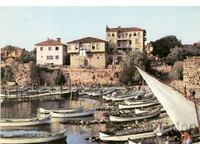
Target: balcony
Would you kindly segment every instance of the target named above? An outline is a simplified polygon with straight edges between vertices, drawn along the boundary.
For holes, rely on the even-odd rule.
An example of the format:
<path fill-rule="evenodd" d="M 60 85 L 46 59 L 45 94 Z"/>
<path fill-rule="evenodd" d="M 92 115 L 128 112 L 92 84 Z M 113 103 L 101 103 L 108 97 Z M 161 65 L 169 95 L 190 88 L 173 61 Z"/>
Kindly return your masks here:
<path fill-rule="evenodd" d="M 118 48 L 123 48 L 121 49 L 126 48 L 131 48 L 131 44 L 121 44 L 116 47 Z"/>

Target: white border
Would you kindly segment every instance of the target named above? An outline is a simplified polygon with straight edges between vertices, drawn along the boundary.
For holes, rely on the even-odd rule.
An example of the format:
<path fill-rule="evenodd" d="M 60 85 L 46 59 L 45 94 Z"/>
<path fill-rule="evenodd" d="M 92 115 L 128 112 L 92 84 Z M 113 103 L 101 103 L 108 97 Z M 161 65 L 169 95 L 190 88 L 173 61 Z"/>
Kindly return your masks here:
<path fill-rule="evenodd" d="M 200 6 L 200 1 L 198 0 L 0 0 L 0 6 Z"/>

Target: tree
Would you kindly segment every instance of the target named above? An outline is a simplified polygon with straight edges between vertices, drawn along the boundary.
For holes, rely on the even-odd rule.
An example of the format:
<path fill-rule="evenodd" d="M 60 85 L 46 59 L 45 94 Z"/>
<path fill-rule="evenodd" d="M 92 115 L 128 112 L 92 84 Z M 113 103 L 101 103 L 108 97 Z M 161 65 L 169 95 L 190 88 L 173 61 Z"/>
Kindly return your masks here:
<path fill-rule="evenodd" d="M 1 79 L 2 83 L 4 83 L 10 81 L 14 81 L 14 76 L 13 71 L 11 66 L 7 66 L 3 68 L 1 68 Z"/>
<path fill-rule="evenodd" d="M 181 61 L 177 61 L 174 65 L 172 69 L 169 73 L 168 77 L 170 78 L 168 79 L 175 80 L 182 80 L 183 78 L 183 62 Z"/>
<path fill-rule="evenodd" d="M 139 52 L 135 52 L 130 54 L 129 54 L 125 60 L 127 60 L 122 62 L 122 71 L 119 75 L 119 78 L 120 82 L 126 85 L 129 85 L 137 83 L 140 81 L 141 81 L 142 78 L 135 66 L 137 66 L 143 69 L 145 69 L 146 63 L 146 55 L 143 54 Z"/>
<path fill-rule="evenodd" d="M 20 57 L 15 60 L 18 61 L 22 63 L 29 63 L 30 61 L 34 61 L 35 63 L 36 57 L 36 51 L 34 50 L 30 52 L 24 49 L 23 49 Z"/>
<path fill-rule="evenodd" d="M 153 47 L 153 49 L 152 54 L 156 56 L 156 55 L 160 57 L 161 58 L 165 57 L 170 53 L 170 49 L 176 47 L 176 46 L 178 47 L 182 47 L 182 45 L 181 41 L 178 40 L 176 36 L 172 35 L 168 36 L 167 36 L 157 40 L 155 42 L 151 42 L 151 43 Z"/>
<path fill-rule="evenodd" d="M 60 86 L 61 90 L 61 95 L 62 93 L 62 87 L 66 82 L 66 81 L 65 77 L 61 71 L 58 71 L 56 79 L 56 84 Z"/>
<path fill-rule="evenodd" d="M 177 61 L 181 61 L 185 59 L 188 54 L 183 48 L 175 47 L 176 48 L 172 48 L 170 51 L 170 52 L 165 59 L 166 63 L 169 65 L 175 65 L 173 64 Z"/>

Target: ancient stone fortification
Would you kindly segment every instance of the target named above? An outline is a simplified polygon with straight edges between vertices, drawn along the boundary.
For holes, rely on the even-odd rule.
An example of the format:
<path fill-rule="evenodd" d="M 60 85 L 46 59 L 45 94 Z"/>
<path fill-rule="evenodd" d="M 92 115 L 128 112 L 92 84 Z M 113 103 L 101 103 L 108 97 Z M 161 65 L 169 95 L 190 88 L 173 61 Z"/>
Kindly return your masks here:
<path fill-rule="evenodd" d="M 71 69 L 64 68 L 60 69 L 62 70 L 64 74 L 69 74 L 70 76 L 72 85 L 74 85 L 79 84 L 77 85 L 83 84 L 87 86 L 93 85 L 93 84 L 110 85 L 118 85 L 119 83 L 118 78 L 118 74 L 120 71 L 120 69 L 86 69 Z"/>
<path fill-rule="evenodd" d="M 183 62 L 183 81 L 179 80 L 174 80 L 170 85 L 174 87 L 176 89 L 182 92 L 183 92 L 185 84 L 188 92 L 190 89 L 194 89 L 196 92 L 196 97 L 200 98 L 200 57 L 190 57 L 192 58 L 185 59 Z"/>
<path fill-rule="evenodd" d="M 27 86 L 27 85 L 39 83 L 43 85 L 52 86 L 56 85 L 55 81 L 59 70 L 61 70 L 66 78 L 66 86 L 67 86 L 70 76 L 72 86 L 83 84 L 83 85 L 88 86 L 96 84 L 107 85 L 118 85 L 119 83 L 118 78 L 118 74 L 120 71 L 120 69 L 78 69 L 64 68 L 50 69 L 40 68 L 38 73 L 37 69 L 38 69 L 36 65 L 32 62 L 23 64 L 16 62 L 14 65 L 13 70 L 16 83 L 20 86 Z"/>
<path fill-rule="evenodd" d="M 16 83 L 21 86 L 25 86 L 30 84 L 31 83 L 37 83 L 38 79 L 38 75 L 36 70 L 35 72 L 36 67 L 35 63 L 32 62 L 28 63 L 21 64 L 21 63 L 16 62 L 13 67 L 13 70 Z"/>
<path fill-rule="evenodd" d="M 193 88 L 200 88 L 200 57 L 194 57 L 184 60 L 183 65 L 183 79 L 184 83 L 190 86 L 193 86 Z"/>

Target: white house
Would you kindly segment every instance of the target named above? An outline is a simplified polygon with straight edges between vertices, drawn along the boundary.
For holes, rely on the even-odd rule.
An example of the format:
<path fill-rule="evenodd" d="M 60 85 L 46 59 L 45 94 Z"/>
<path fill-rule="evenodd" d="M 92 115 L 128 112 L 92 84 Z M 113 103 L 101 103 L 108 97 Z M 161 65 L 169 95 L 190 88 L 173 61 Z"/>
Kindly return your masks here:
<path fill-rule="evenodd" d="M 61 43 L 61 38 L 57 38 L 57 40 L 51 39 L 48 38 L 46 41 L 43 41 L 39 43 L 35 44 L 36 54 L 36 63 L 39 65 L 64 65 L 66 61 L 67 50 L 67 46 L 65 44 Z"/>

